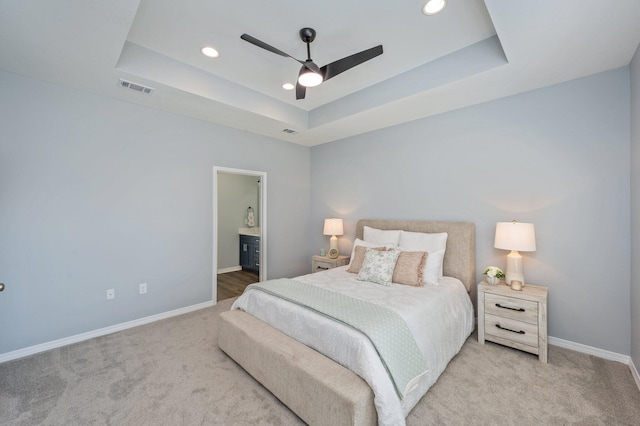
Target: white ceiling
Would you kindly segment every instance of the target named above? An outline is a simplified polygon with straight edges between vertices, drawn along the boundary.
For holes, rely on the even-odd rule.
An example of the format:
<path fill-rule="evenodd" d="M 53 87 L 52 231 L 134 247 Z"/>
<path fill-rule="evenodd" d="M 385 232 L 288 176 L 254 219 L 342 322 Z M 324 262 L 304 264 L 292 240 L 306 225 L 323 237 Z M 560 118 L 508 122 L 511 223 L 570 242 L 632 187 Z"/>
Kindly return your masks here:
<path fill-rule="evenodd" d="M 235 1 L 209 0 L 104 0 L 0 0 L 0 69 L 304 145 L 311 146 L 628 65 L 640 41 L 640 0 L 617 0 L 606 4 L 600 0 L 449 0 L 444 12 L 430 17 L 420 13 L 424 0 L 396 2 L 361 0 L 323 0 L 318 6 L 299 0 L 253 0 Z M 294 61 L 268 52 L 240 39 L 241 33 L 249 34 L 297 58 L 306 60 L 306 47 L 297 34 L 302 27 L 313 27 L 318 34 L 311 46 L 312 59 L 320 66 L 382 43 L 385 53 L 307 91 L 306 100 L 295 100 L 295 93 L 280 88 L 286 81 L 294 84 L 300 65 Z M 121 78 L 156 88 L 149 96 L 123 88 L 118 83 Z M 221 51 L 218 59 L 204 58 L 199 49 L 208 44 Z M 298 131 L 294 135 L 281 132 L 286 128 Z"/>

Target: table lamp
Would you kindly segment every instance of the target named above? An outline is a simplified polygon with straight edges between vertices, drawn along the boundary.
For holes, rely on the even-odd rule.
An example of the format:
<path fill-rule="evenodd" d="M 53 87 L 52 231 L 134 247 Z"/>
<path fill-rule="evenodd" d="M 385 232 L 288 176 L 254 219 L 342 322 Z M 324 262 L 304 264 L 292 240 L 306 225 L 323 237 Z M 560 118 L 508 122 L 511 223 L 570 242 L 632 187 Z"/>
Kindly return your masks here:
<path fill-rule="evenodd" d="M 339 254 L 338 246 L 337 235 L 343 235 L 343 219 L 332 218 L 330 219 L 325 219 L 324 224 L 324 228 L 323 235 L 331 235 L 330 242 L 330 246 L 328 254 L 329 258 L 337 258 Z"/>
<path fill-rule="evenodd" d="M 496 226 L 494 245 L 495 248 L 512 251 L 507 256 L 507 265 L 505 275 L 505 281 L 515 289 L 521 289 L 525 282 L 524 278 L 522 257 L 518 251 L 535 251 L 536 247 L 534 225 L 530 223 L 519 223 L 515 221 L 509 222 L 498 222 Z M 513 285 L 512 281 L 517 281 Z"/>

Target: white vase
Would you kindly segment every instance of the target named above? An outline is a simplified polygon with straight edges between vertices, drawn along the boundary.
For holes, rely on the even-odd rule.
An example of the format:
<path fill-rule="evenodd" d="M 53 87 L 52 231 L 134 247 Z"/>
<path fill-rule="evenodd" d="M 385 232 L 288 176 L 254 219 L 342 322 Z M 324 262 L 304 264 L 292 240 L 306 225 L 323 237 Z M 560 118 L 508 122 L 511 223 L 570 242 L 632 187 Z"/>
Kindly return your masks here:
<path fill-rule="evenodd" d="M 497 277 L 493 277 L 487 276 L 485 279 L 486 282 L 491 285 L 497 285 L 500 281 L 501 280 Z"/>

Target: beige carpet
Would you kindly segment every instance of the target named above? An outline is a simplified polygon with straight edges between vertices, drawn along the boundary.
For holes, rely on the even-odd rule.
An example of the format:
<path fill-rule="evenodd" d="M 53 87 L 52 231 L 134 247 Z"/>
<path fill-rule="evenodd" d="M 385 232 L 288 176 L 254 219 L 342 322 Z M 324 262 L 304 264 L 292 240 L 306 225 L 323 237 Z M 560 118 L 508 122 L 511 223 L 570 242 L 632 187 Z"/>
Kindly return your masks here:
<path fill-rule="evenodd" d="M 39 354 L 31 357 L 0 364 L 0 425 L 288 425 L 303 424 L 299 419 L 216 347 L 218 313 L 229 308 L 231 300 L 226 300 L 214 307 Z M 534 356 L 493 344 L 479 345 L 473 335 L 439 380 L 407 418 L 407 425 L 640 425 L 640 394 L 626 365 L 550 346 L 550 364 L 540 364 Z"/>

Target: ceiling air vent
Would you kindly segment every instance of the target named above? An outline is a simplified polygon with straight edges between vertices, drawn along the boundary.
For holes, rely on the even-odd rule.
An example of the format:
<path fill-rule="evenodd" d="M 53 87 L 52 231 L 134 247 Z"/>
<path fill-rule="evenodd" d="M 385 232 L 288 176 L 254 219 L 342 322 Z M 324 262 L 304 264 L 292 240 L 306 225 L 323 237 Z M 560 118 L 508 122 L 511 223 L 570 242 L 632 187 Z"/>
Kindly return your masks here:
<path fill-rule="evenodd" d="M 122 79 L 120 79 L 119 83 L 122 87 L 137 91 L 142 93 L 149 94 L 155 90 L 154 88 L 149 87 L 136 83 Z"/>
<path fill-rule="evenodd" d="M 286 128 L 282 130 L 284 132 L 290 134 L 297 134 L 298 132 L 294 130 Z"/>

